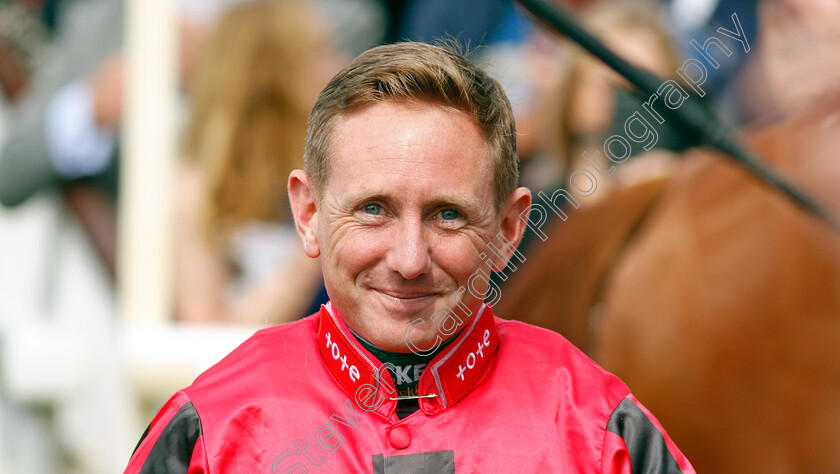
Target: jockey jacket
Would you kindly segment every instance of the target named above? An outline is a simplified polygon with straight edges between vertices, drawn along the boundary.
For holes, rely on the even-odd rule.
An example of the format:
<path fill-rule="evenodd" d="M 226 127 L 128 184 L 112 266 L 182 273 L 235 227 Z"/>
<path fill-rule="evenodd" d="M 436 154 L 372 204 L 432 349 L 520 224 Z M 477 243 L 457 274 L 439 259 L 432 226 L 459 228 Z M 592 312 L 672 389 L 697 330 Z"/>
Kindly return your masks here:
<path fill-rule="evenodd" d="M 694 473 L 693 468 L 658 423 L 618 378 L 604 371 L 559 334 L 523 323 L 496 318 L 486 304 L 449 345 L 430 361 L 420 376 L 418 391 L 420 409 L 401 420 L 396 416 L 392 375 L 361 345 L 329 302 L 319 312 L 299 321 L 261 330 L 175 395 L 157 413 L 131 457 L 125 473 L 292 473 L 325 472 L 354 473 L 638 473 Z"/>

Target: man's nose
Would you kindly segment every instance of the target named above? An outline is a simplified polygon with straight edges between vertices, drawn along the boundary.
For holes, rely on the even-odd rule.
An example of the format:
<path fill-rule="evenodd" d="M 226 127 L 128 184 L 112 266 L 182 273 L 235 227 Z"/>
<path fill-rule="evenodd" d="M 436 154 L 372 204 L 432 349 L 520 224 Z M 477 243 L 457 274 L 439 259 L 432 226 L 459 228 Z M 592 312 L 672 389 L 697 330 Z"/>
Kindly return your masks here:
<path fill-rule="evenodd" d="M 426 233 L 421 221 L 407 219 L 399 223 L 390 246 L 386 261 L 389 270 L 397 272 L 406 279 L 413 279 L 431 271 L 431 260 Z"/>

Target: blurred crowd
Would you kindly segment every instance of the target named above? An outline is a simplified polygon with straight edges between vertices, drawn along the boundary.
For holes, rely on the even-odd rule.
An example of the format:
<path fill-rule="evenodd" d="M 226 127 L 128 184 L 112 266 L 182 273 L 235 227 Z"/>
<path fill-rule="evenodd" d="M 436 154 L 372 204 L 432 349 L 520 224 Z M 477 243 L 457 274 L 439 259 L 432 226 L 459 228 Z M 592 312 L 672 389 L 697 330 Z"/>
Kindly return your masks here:
<path fill-rule="evenodd" d="M 514 2 L 502 0 L 175 0 L 178 18 L 179 93 L 181 100 L 179 155 L 171 213 L 175 223 L 173 320 L 192 324 L 219 323 L 260 326 L 284 323 L 312 313 L 326 298 L 318 262 L 305 256 L 291 220 L 285 185 L 290 170 L 301 168 L 307 116 L 321 88 L 350 58 L 375 45 L 404 40 L 456 39 L 504 85 L 516 113 L 523 185 L 551 194 L 585 164 L 581 154 L 598 148 L 642 102 L 623 79 L 564 39 L 546 30 Z M 57 332 L 52 339 L 42 329 L 52 321 L 93 333 L 119 319 L 114 302 L 121 138 L 125 109 L 125 2 L 118 0 L 0 0 L 0 349 L 7 351 L 24 344 L 15 338 L 31 333 L 36 345 L 62 339 L 67 354 L 87 336 L 69 340 Z M 812 105 L 835 86 L 839 66 L 828 61 L 838 45 L 824 40 L 836 37 L 838 7 L 819 1 L 696 0 L 620 1 L 557 0 L 627 61 L 665 78 L 672 78 L 684 59 L 699 56 L 688 41 L 705 39 L 722 26 L 730 29 L 736 12 L 752 51 L 716 56 L 722 67 L 710 71 L 704 100 L 733 128 L 773 119 Z M 85 443 L 81 409 L 26 388 L 11 390 L 8 377 L 61 357 L 23 348 L 29 359 L 6 357 L 0 369 L 0 437 L 0 472 L 107 472 L 130 454 L 118 452 L 112 465 L 97 459 L 95 442 Z M 598 190 L 582 205 L 590 205 L 621 186 L 670 173 L 687 141 L 666 125 L 654 149 L 634 156 L 598 184 Z M 55 434 L 57 424 L 69 435 Z"/>

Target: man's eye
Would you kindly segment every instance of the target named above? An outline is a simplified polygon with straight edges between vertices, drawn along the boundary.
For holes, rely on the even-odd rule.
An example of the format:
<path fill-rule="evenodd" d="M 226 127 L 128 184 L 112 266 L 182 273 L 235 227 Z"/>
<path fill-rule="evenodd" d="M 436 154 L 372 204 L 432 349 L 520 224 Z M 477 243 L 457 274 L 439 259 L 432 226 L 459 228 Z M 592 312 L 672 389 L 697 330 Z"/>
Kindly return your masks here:
<path fill-rule="evenodd" d="M 440 217 L 444 220 L 452 220 L 456 219 L 461 216 L 460 215 L 458 211 L 451 209 L 445 209 L 440 212 Z"/>
<path fill-rule="evenodd" d="M 377 204 L 368 204 L 366 205 L 365 205 L 363 209 L 364 209 L 365 213 L 372 215 L 378 215 L 381 213 L 382 209 L 381 205 Z"/>

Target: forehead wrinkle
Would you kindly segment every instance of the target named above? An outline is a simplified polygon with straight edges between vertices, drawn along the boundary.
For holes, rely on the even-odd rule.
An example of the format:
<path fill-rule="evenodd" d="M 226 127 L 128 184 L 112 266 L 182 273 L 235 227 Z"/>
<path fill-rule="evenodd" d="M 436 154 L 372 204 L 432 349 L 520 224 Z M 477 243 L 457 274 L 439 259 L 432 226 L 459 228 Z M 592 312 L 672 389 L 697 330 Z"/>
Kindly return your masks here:
<path fill-rule="evenodd" d="M 453 171 L 460 163 L 453 164 L 453 160 L 441 153 L 435 153 L 435 149 L 428 147 L 423 147 L 422 157 L 412 153 L 404 154 L 392 152 L 386 155 L 374 153 L 371 151 L 381 147 L 387 148 L 390 152 L 391 148 L 385 144 L 377 144 L 368 147 L 366 156 L 359 158 L 343 156 L 339 159 L 356 161 L 358 166 L 365 166 L 368 173 L 390 175 L 397 177 L 401 177 L 417 181 L 438 181 L 442 179 L 458 181 L 464 181 L 462 175 Z M 481 169 L 472 169 L 469 174 L 487 174 L 489 163 L 481 162 Z M 492 184 L 492 177 L 484 180 L 488 184 Z M 460 186 L 466 183 L 454 183 L 453 186 Z M 434 166 L 429 167 L 421 166 L 430 164 Z M 443 176 L 439 173 L 444 170 Z"/>
<path fill-rule="evenodd" d="M 423 137 L 416 136 L 414 137 L 399 137 L 400 143 L 394 143 L 398 139 L 393 137 L 390 143 L 377 142 L 368 145 L 365 150 L 367 156 L 361 159 L 371 164 L 375 162 L 380 164 L 380 168 L 394 169 L 394 164 L 407 165 L 423 165 L 428 164 L 439 165 L 433 170 L 439 170 L 440 168 L 449 169 L 453 168 L 453 162 L 446 154 L 446 139 L 432 145 L 422 143 Z M 376 153 L 380 149 L 385 149 L 388 153 Z"/>

